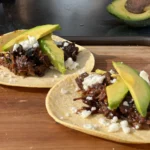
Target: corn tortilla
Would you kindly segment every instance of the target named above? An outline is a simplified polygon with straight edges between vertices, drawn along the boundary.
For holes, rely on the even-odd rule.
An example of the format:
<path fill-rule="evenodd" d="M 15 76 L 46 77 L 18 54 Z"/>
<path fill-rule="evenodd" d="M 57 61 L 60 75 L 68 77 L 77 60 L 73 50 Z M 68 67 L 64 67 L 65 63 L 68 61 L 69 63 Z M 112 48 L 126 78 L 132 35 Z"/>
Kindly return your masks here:
<path fill-rule="evenodd" d="M 93 69 L 95 62 L 93 54 L 88 50 L 81 46 L 77 45 L 76 46 L 80 48 L 79 49 L 80 52 L 77 57 L 77 61 L 79 64 L 79 65 L 78 69 L 74 70 L 67 70 L 67 71 L 64 75 L 59 72 L 56 70 L 51 70 L 47 71 L 43 77 L 31 77 L 33 76 L 28 77 L 24 77 L 16 75 L 8 70 L 8 69 L 2 66 L 0 66 L 0 84 L 10 86 L 24 87 L 37 88 L 49 88 L 68 75 L 79 72 L 85 71 L 89 72 Z M 25 30 L 19 30 L 17 31 L 11 32 L 0 36 L 0 49 L 1 51 L 1 47 L 11 39 L 22 33 Z M 63 41 L 66 39 L 63 39 L 55 35 L 53 35 L 52 38 L 53 40 L 58 41 Z"/>
<path fill-rule="evenodd" d="M 61 81 L 56 84 L 48 93 L 46 97 L 46 108 L 48 112 L 49 115 L 57 122 L 65 126 L 79 131 L 88 134 L 98 137 L 122 143 L 131 143 L 135 144 L 150 143 L 150 130 L 134 130 L 130 133 L 129 134 L 125 134 L 122 130 L 116 131 L 118 132 L 110 133 L 108 131 L 108 127 L 103 126 L 99 124 L 98 120 L 104 116 L 99 114 L 93 116 L 89 116 L 89 117 L 85 119 L 83 118 L 78 114 L 71 113 L 71 108 L 74 107 L 78 109 L 82 107 L 84 105 L 82 101 L 73 101 L 74 98 L 77 98 L 81 96 L 80 93 L 75 90 L 77 86 L 75 82 L 75 78 L 79 75 L 75 74 L 67 77 Z M 97 125 L 97 129 L 86 129 L 82 126 L 86 124 Z M 67 90 L 67 94 L 62 94 L 61 91 L 62 89 Z M 65 115 L 69 113 L 70 114 L 69 118 L 67 115 Z"/>

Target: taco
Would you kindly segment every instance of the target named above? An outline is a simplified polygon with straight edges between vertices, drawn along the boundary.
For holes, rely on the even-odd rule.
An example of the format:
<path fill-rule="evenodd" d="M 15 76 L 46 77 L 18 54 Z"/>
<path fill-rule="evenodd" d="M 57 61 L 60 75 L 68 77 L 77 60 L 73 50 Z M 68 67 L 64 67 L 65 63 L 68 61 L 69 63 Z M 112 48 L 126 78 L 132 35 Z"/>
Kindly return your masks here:
<path fill-rule="evenodd" d="M 150 87 L 149 83 L 148 74 L 144 71 L 139 72 L 136 70 L 122 63 L 118 62 L 114 62 L 113 64 L 116 69 L 108 71 L 96 70 L 96 72 L 90 73 L 77 74 L 71 75 L 64 79 L 58 83 L 51 89 L 47 95 L 46 100 L 46 108 L 50 116 L 57 122 L 65 126 L 88 134 L 102 138 L 123 143 L 150 143 L 150 104 Z"/>
<path fill-rule="evenodd" d="M 26 87 L 47 88 L 51 87 L 56 83 L 68 75 L 79 72 L 87 71 L 88 72 L 92 70 L 94 66 L 94 58 L 92 53 L 88 50 L 81 46 L 75 44 L 62 38 L 55 35 L 51 35 L 52 31 L 56 30 L 56 26 L 58 29 L 58 25 L 44 25 L 33 28 L 29 30 L 19 30 L 5 34 L 0 37 L 0 46 L 1 50 L 0 57 L 0 84 L 5 85 L 11 86 Z M 30 41 L 32 43 L 29 46 Z M 53 28 L 53 30 L 49 29 Z"/>

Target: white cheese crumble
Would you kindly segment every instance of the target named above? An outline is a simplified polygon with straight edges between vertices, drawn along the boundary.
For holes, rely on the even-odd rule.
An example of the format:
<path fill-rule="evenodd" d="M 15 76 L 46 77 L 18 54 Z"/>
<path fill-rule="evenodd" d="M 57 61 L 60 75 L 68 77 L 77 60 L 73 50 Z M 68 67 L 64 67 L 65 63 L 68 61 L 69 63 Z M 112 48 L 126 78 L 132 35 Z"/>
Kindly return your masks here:
<path fill-rule="evenodd" d="M 129 105 L 127 101 L 124 101 L 123 104 L 125 106 L 129 106 Z"/>
<path fill-rule="evenodd" d="M 63 88 L 61 88 L 61 93 L 63 94 L 67 94 L 69 92 Z"/>
<path fill-rule="evenodd" d="M 91 111 L 89 110 L 83 110 L 80 114 L 82 118 L 86 118 L 91 115 Z"/>
<path fill-rule="evenodd" d="M 131 130 L 129 126 L 128 128 L 128 121 L 124 120 L 120 122 L 121 127 L 124 133 L 128 134 L 128 132 L 129 134 Z"/>
<path fill-rule="evenodd" d="M 88 97 L 87 95 L 86 100 L 90 100 L 89 101 L 93 100 L 93 98 L 89 96 Z"/>
<path fill-rule="evenodd" d="M 98 83 L 102 83 L 105 78 L 105 76 L 103 76 L 95 74 L 91 74 L 85 78 L 84 77 L 84 81 L 82 82 L 84 90 L 85 90 L 89 89 L 87 88 L 90 87 L 94 84 Z"/>
<path fill-rule="evenodd" d="M 109 72 L 111 74 L 115 74 L 114 70 L 111 69 Z"/>
<path fill-rule="evenodd" d="M 115 116 L 111 119 L 111 123 L 116 123 L 118 121 L 118 117 L 116 116 Z"/>
<path fill-rule="evenodd" d="M 120 122 L 121 127 L 128 127 L 128 121 L 124 120 Z"/>
<path fill-rule="evenodd" d="M 69 43 L 68 42 L 64 42 L 63 46 L 65 47 L 69 45 Z"/>
<path fill-rule="evenodd" d="M 13 49 L 13 51 L 16 51 L 19 46 L 19 44 L 14 44 Z"/>
<path fill-rule="evenodd" d="M 29 50 L 27 49 L 34 47 L 32 48 L 36 48 L 39 47 L 39 43 L 38 42 L 34 36 L 28 36 L 28 39 L 20 42 L 19 44 L 23 47 L 24 50 Z M 17 45 L 15 44 L 13 48 L 13 50 L 16 50 L 17 49 Z M 19 46 L 19 45 L 18 44 L 18 46 Z"/>
<path fill-rule="evenodd" d="M 71 112 L 73 113 L 77 113 L 77 108 L 75 107 L 71 107 Z"/>
<path fill-rule="evenodd" d="M 105 126 L 109 126 L 111 124 L 108 122 L 107 121 L 105 118 L 101 118 L 98 120 L 101 125 Z"/>
<path fill-rule="evenodd" d="M 54 78 L 58 78 L 58 76 L 56 75 L 54 75 Z"/>
<path fill-rule="evenodd" d="M 139 125 L 135 125 L 135 129 L 139 129 Z"/>
<path fill-rule="evenodd" d="M 149 77 L 150 76 L 146 73 L 148 72 L 146 72 L 143 70 L 144 71 L 140 71 L 140 77 L 141 77 L 149 84 L 150 84 Z"/>
<path fill-rule="evenodd" d="M 131 129 L 128 127 L 122 127 L 123 132 L 127 134 L 130 133 Z"/>
<path fill-rule="evenodd" d="M 89 124 L 85 124 L 84 123 L 83 128 L 88 129 L 95 129 L 93 125 Z"/>
<path fill-rule="evenodd" d="M 67 69 L 72 70 L 76 69 L 79 65 L 77 62 L 73 61 L 73 60 L 70 56 L 65 62 L 65 66 Z"/>
<path fill-rule="evenodd" d="M 118 123 L 113 123 L 109 126 L 108 131 L 109 132 L 117 132 L 120 128 L 120 124 Z"/>
<path fill-rule="evenodd" d="M 95 111 L 96 109 L 96 107 L 92 107 L 91 110 L 91 111 Z"/>
<path fill-rule="evenodd" d="M 110 79 L 110 83 L 112 83 L 112 84 L 116 82 L 117 80 L 115 78 L 111 80 Z"/>

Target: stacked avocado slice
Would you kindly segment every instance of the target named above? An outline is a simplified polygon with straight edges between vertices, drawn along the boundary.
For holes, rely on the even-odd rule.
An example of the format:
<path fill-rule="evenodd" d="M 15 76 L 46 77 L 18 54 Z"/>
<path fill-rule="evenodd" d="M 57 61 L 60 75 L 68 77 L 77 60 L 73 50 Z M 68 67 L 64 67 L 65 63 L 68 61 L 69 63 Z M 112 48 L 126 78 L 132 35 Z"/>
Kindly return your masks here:
<path fill-rule="evenodd" d="M 51 33 L 56 30 L 59 30 L 60 28 L 61 27 L 57 24 L 55 25 L 51 25 L 47 24 L 49 25 L 44 25 L 35 27 L 24 32 L 15 38 L 11 40 L 3 46 L 2 50 L 4 51 L 8 51 L 9 50 L 16 44 L 20 43 L 20 42 L 25 40 L 29 37 L 27 36 L 32 36 L 39 40 L 40 48 L 41 48 L 43 52 L 47 54 L 51 62 L 58 71 L 64 74 L 66 70 L 64 62 L 64 51 L 59 48 L 58 48 L 54 42 L 51 37 Z"/>
<path fill-rule="evenodd" d="M 118 73 L 117 77 L 117 81 L 113 84 L 106 87 L 107 96 L 108 98 L 108 102 L 110 109 L 116 109 L 122 101 L 126 95 L 128 91 L 131 93 L 133 99 L 136 106 L 137 110 L 141 116 L 145 117 L 147 114 L 147 109 L 149 105 L 150 101 L 150 86 L 144 79 L 140 77 L 138 72 L 132 68 L 125 64 L 120 62 L 113 62 L 113 65 L 116 70 Z"/>

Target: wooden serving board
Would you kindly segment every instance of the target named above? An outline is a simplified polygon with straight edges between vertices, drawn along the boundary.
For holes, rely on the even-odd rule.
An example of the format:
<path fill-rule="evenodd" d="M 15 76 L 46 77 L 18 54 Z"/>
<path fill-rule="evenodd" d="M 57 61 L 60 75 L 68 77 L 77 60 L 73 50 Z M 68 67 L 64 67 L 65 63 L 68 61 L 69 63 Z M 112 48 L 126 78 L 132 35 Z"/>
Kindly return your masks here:
<path fill-rule="evenodd" d="M 105 140 L 81 133 L 65 127 L 61 125 L 56 123 L 47 113 L 45 107 L 45 98 L 47 93 L 49 89 L 39 89 L 17 88 L 4 86 L 0 86 L 0 150 L 137 150 L 150 150 L 150 144 L 138 145 L 134 145 L 117 143 Z M 121 61 L 128 64 L 133 67 L 140 70 L 146 70 L 150 75 L 150 47 L 132 47 L 128 46 L 124 47 L 118 46 L 87 46 L 85 47 L 92 51 L 95 57 L 96 61 L 95 68 L 105 69 L 104 70 L 112 68 L 111 61 Z"/>

